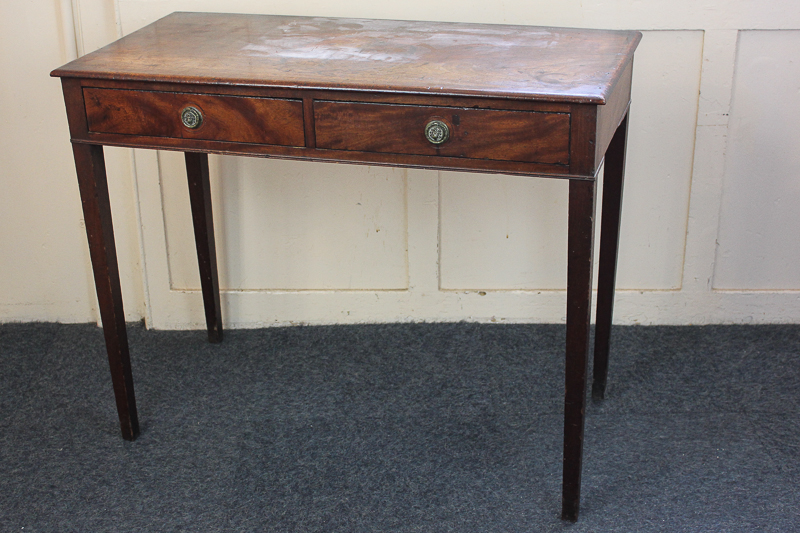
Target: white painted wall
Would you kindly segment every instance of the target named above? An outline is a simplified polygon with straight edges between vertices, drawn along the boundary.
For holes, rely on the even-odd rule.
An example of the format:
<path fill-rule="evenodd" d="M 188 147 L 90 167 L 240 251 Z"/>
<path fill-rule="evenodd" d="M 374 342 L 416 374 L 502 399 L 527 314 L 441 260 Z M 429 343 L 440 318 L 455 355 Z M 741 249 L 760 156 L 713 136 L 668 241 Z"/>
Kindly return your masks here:
<path fill-rule="evenodd" d="M 800 282 L 800 170 L 800 31 L 746 31 L 740 33 L 729 128 L 728 148 L 725 161 L 725 178 L 720 219 L 719 245 L 715 265 L 714 288 L 732 290 L 742 289 L 763 290 L 798 289 Z"/>
<path fill-rule="evenodd" d="M 772 2 L 688 0 L 631 3 L 623 1 L 406 2 L 402 3 L 222 0 L 1 0 L 0 47 L 0 177 L 4 189 L 0 199 L 0 321 L 55 320 L 73 323 L 98 319 L 59 82 L 46 76 L 52 68 L 176 10 L 218 11 L 642 29 L 645 36 L 636 55 L 615 322 L 654 324 L 800 322 L 800 217 L 800 128 L 800 9 L 794 0 Z M 377 321 L 452 320 L 560 322 L 564 319 L 566 243 L 566 183 L 556 180 L 212 156 L 211 173 L 225 322 L 230 327 L 293 323 L 343 323 Z M 201 327 L 203 316 L 182 157 L 176 153 L 106 149 L 115 227 L 127 317 L 160 329 Z"/>

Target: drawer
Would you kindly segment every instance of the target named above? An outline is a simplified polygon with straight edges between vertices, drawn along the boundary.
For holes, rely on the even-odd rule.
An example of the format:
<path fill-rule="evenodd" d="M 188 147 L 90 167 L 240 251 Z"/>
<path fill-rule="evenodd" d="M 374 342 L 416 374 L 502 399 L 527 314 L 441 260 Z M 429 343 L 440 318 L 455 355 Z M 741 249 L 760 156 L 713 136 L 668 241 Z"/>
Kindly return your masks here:
<path fill-rule="evenodd" d="M 314 101 L 316 148 L 355 151 L 438 156 L 568 165 L 569 160 L 570 114 L 563 113 L 496 110 L 431 106 L 397 105 L 324 101 Z M 440 144 L 435 144 L 426 137 L 426 129 L 434 120 L 445 124 L 449 138 Z M 440 135 L 443 128 L 438 124 Z"/>
<path fill-rule="evenodd" d="M 304 146 L 303 109 L 301 100 L 211 95 L 95 88 L 84 88 L 84 99 L 89 132 L 143 136 L 181 138 L 292 146 Z M 200 124 L 193 128 L 185 126 L 182 116 L 183 111 L 190 107 L 195 108 L 184 117 L 189 125 Z"/>

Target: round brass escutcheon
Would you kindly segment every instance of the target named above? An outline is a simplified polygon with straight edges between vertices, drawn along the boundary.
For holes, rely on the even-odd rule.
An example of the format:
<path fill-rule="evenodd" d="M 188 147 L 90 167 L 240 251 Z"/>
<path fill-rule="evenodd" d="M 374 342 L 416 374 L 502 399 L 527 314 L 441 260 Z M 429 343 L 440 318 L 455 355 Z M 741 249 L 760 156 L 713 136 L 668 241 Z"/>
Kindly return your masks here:
<path fill-rule="evenodd" d="M 425 126 L 425 138 L 431 143 L 435 145 L 441 145 L 449 139 L 450 132 L 447 124 L 440 120 L 432 120 Z"/>
<path fill-rule="evenodd" d="M 181 120 L 184 126 L 191 129 L 196 129 L 202 124 L 203 120 L 202 112 L 197 108 L 193 106 L 188 106 L 182 109 L 180 114 Z"/>

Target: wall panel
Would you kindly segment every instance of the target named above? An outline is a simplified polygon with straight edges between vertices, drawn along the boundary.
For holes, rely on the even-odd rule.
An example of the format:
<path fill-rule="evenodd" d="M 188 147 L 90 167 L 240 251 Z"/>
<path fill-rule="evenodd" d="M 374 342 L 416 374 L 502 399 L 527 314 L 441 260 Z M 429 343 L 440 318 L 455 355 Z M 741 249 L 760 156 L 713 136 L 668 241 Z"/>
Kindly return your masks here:
<path fill-rule="evenodd" d="M 694 136 L 704 33 L 697 31 L 645 31 L 635 59 L 628 161 L 626 176 L 618 282 L 620 288 L 638 290 L 667 290 L 680 288 L 681 281 L 694 147 Z M 565 288 L 567 185 L 559 181 L 490 176 L 471 176 L 443 171 L 441 183 L 441 286 L 445 289 L 510 289 L 544 290 Z"/>
<path fill-rule="evenodd" d="M 714 289 L 751 290 L 800 290 L 800 154 L 800 31 L 740 31 L 730 117 L 729 138 L 725 162 L 724 186 L 714 278 Z"/>
<path fill-rule="evenodd" d="M 211 156 L 210 165 L 221 286 L 223 290 L 395 290 L 408 288 L 405 170 L 388 168 Z M 168 250 L 171 290 L 199 290 L 200 283 L 194 246 L 183 155 L 175 152 L 160 152 L 160 176 Z"/>
<path fill-rule="evenodd" d="M 715 0 L 600 1 L 426 2 L 379 3 L 360 0 L 334 2 L 230 0 L 36 0 L 4 4 L 0 35 L 0 64 L 5 75 L 0 82 L 0 176 L 5 190 L 0 197 L 0 320 L 97 321 L 96 304 L 59 83 L 46 75 L 76 52 L 86 53 L 175 10 L 214 11 L 550 25 L 645 30 L 645 38 L 637 52 L 615 320 L 621 323 L 667 324 L 800 322 L 800 241 L 796 239 L 800 124 L 797 60 L 800 14 L 795 1 Z M 527 322 L 563 322 L 566 189 L 561 182 L 545 180 L 214 157 L 211 170 L 223 289 L 223 313 L 228 327 L 299 323 L 341 323 L 407 320 L 461 320 Z M 156 328 L 196 328 L 203 322 L 181 155 L 107 148 L 110 190 L 127 320 L 141 319 Z"/>

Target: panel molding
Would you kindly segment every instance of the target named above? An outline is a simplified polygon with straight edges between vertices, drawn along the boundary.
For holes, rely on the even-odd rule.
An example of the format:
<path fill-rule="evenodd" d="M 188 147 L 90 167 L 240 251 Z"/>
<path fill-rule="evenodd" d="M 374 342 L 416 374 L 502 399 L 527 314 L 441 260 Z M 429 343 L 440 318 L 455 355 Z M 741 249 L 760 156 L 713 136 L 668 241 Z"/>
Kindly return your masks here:
<path fill-rule="evenodd" d="M 800 53 L 800 30 L 743 30 L 738 33 L 724 169 L 712 289 L 717 290 L 758 291 L 800 291 L 800 241 L 796 238 L 800 220 L 796 207 L 800 201 L 800 157 L 797 150 L 800 133 L 800 98 L 796 89 L 800 83 L 800 70 L 795 59 Z"/>
<path fill-rule="evenodd" d="M 638 324 L 758 323 L 800 321 L 800 295 L 795 291 L 747 291 L 715 290 L 712 285 L 726 138 L 738 27 L 800 27 L 800 14 L 794 17 L 779 6 L 766 7 L 742 0 L 720 12 L 718 3 L 662 2 L 644 7 L 590 3 L 579 8 L 535 2 L 505 8 L 514 12 L 517 23 L 703 32 L 696 124 L 693 134 L 693 156 L 684 228 L 676 228 L 684 241 L 676 287 L 618 290 L 615 323 Z M 239 290 L 223 292 L 223 311 L 228 327 L 250 327 L 304 323 L 315 324 L 412 321 L 563 322 L 565 291 L 551 288 L 465 290 L 442 287 L 441 197 L 439 173 L 428 171 L 409 171 L 406 187 L 408 288 L 404 290 Z M 154 207 L 146 203 L 152 192 L 148 188 L 145 168 L 139 181 L 143 228 L 143 257 L 147 257 L 152 296 L 147 312 L 152 312 L 151 325 L 160 328 L 202 328 L 203 321 L 200 291 L 154 288 L 160 282 L 149 270 L 163 268 L 165 257 L 154 259 L 160 239 L 153 236 Z M 270 9 L 275 13 L 390 18 L 408 18 L 408 10 L 414 8 L 415 18 L 454 20 L 435 6 L 376 6 L 357 0 L 319 12 L 317 5 L 279 4 Z M 203 0 L 201 4 L 170 1 L 156 4 L 138 0 L 119 0 L 122 24 L 130 31 L 176 9 L 232 10 L 258 13 L 259 5 L 246 0 L 222 7 L 216 0 Z M 499 22 L 476 8 L 463 11 L 461 21 Z M 148 164 L 136 158 L 137 169 Z"/>

